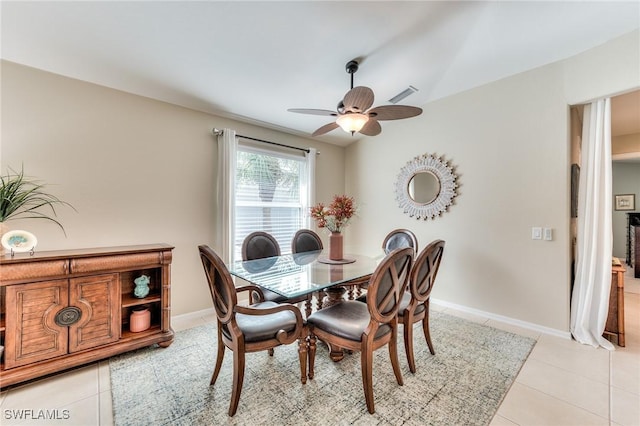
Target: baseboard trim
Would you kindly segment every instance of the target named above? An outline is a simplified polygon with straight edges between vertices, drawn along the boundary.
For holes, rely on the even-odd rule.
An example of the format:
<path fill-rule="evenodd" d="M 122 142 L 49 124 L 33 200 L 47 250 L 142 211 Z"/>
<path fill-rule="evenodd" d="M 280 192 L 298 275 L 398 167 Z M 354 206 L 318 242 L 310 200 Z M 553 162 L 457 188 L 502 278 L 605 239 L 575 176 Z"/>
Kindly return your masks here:
<path fill-rule="evenodd" d="M 196 311 L 190 312 L 183 314 L 172 316 L 171 320 L 185 321 L 197 319 L 206 316 L 211 315 L 215 315 L 215 311 L 214 308 L 207 308 L 207 309 Z"/>
<path fill-rule="evenodd" d="M 505 316 L 500 315 L 452 303 L 442 300 L 431 298 L 431 303 L 447 308 L 451 308 L 463 312 L 484 317 L 507 324 L 535 331 L 544 334 L 571 340 L 571 332 L 551 328 Z"/>

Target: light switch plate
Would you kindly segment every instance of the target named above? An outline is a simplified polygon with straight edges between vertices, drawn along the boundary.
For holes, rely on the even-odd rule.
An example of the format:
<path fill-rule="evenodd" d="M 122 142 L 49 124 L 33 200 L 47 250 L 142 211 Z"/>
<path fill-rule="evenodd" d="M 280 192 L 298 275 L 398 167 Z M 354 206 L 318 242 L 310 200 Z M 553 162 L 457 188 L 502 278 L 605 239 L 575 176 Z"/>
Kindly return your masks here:
<path fill-rule="evenodd" d="M 547 241 L 552 241 L 553 239 L 553 229 L 551 228 L 544 228 L 543 233 L 543 239 Z"/>
<path fill-rule="evenodd" d="M 541 240 L 542 238 L 542 228 L 540 227 L 532 227 L 532 239 L 535 240 Z"/>

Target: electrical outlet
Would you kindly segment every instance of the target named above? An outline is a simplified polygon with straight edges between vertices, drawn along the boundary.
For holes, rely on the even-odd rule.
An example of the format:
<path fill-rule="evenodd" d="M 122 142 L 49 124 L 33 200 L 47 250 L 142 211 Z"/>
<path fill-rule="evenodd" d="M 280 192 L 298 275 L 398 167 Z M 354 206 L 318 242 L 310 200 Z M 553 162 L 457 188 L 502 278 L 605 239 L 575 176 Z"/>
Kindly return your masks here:
<path fill-rule="evenodd" d="M 535 240 L 541 240 L 542 238 L 542 228 L 540 227 L 532 227 L 532 239 Z"/>
<path fill-rule="evenodd" d="M 551 228 L 544 228 L 543 232 L 543 236 L 544 240 L 548 241 L 552 241 L 553 239 L 553 229 Z"/>

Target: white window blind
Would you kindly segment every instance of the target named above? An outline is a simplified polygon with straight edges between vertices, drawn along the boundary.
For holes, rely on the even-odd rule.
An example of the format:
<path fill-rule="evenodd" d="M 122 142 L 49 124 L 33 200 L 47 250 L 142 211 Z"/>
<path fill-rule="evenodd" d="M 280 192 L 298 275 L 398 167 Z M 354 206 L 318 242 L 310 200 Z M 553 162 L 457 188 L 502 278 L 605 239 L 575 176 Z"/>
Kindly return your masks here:
<path fill-rule="evenodd" d="M 310 186 L 307 159 L 304 154 L 298 155 L 277 148 L 271 149 L 262 146 L 258 147 L 251 142 L 240 139 L 237 148 L 234 196 L 235 205 L 232 260 L 241 259 L 242 242 L 249 233 L 256 231 L 268 232 L 276 238 L 283 254 L 291 252 L 291 241 L 296 231 L 308 226 L 309 190 Z"/>

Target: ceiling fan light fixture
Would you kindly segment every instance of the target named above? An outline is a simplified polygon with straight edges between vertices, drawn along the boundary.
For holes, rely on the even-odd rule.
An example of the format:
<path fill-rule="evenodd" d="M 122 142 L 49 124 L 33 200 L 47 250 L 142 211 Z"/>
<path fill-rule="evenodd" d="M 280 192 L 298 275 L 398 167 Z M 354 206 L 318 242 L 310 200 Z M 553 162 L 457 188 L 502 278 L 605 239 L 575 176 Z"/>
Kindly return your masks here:
<path fill-rule="evenodd" d="M 346 132 L 351 133 L 360 131 L 369 119 L 368 115 L 357 113 L 348 113 L 337 117 L 336 123 Z"/>
<path fill-rule="evenodd" d="M 335 121 L 325 124 L 312 133 L 313 137 L 323 135 L 340 127 L 346 132 L 353 135 L 358 132 L 366 136 L 377 136 L 382 130 L 379 121 L 384 120 L 395 120 L 414 117 L 422 113 L 422 108 L 404 105 L 385 105 L 371 108 L 374 102 L 374 93 L 369 87 L 363 86 L 354 87 L 353 77 L 358 68 L 357 59 L 347 63 L 346 69 L 351 77 L 351 88 L 337 105 L 336 111 L 320 109 L 289 109 L 288 111 L 297 113 L 337 117 Z M 396 102 L 416 91 L 416 87 L 411 86 L 397 96 L 391 99 Z"/>

